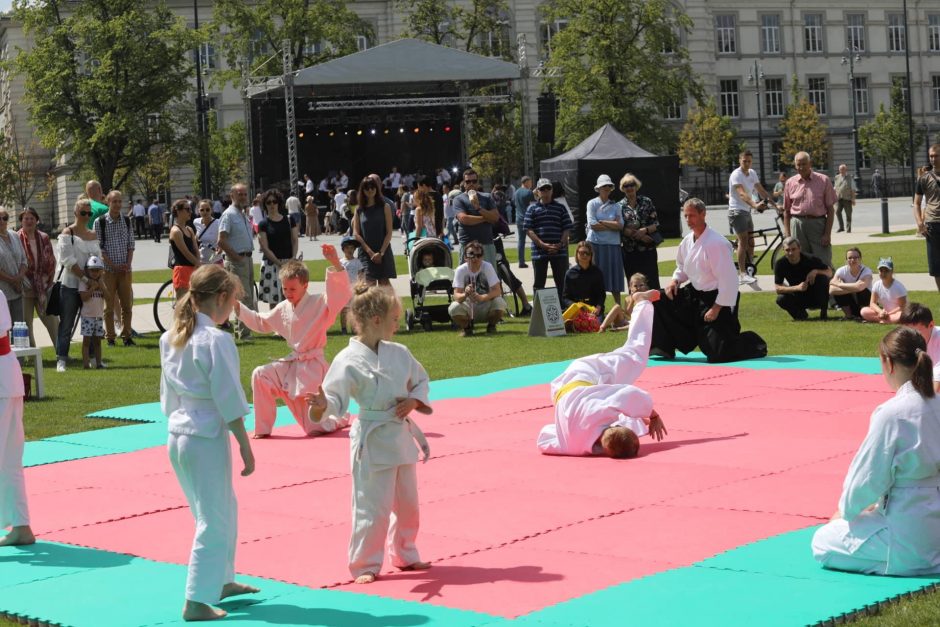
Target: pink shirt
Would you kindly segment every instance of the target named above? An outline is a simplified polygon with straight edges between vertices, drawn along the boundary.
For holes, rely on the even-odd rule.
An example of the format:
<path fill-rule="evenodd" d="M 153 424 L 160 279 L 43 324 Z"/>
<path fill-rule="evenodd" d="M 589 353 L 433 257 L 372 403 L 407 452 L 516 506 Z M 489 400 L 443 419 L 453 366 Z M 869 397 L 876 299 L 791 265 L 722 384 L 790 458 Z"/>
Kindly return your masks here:
<path fill-rule="evenodd" d="M 784 207 L 792 216 L 815 217 L 825 217 L 828 211 L 837 201 L 837 196 L 828 176 L 812 171 L 809 179 L 805 179 L 799 174 L 793 176 L 786 181 L 784 189 Z"/>

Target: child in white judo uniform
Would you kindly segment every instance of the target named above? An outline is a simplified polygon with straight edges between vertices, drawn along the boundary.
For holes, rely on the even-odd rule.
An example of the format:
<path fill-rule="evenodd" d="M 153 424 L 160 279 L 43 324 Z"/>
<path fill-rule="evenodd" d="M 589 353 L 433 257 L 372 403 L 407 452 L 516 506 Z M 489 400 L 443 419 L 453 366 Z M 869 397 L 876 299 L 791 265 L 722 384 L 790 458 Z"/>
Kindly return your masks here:
<path fill-rule="evenodd" d="M 211 606 L 230 596 L 259 591 L 254 587 L 234 582 L 234 563 L 237 535 L 237 505 L 232 483 L 232 463 L 229 431 L 235 436 L 243 463 L 242 477 L 251 475 L 255 464 L 243 418 L 249 409 L 239 378 L 239 358 L 232 336 L 216 327 L 227 320 L 241 290 L 239 279 L 218 265 L 203 265 L 192 274 L 190 289 L 175 307 L 173 328 L 160 337 L 162 410 L 168 418 L 168 446 L 170 461 L 195 518 L 196 530 L 190 557 L 183 620 L 209 620 L 223 617 L 227 613 Z"/>
<path fill-rule="evenodd" d="M 12 324 L 6 297 L 0 291 L 0 528 L 10 527 L 11 531 L 0 539 L 0 546 L 23 545 L 33 544 L 36 540 L 30 525 L 22 460 L 24 448 L 23 406 L 24 388 L 21 367 L 12 351 L 8 334 Z"/>
<path fill-rule="evenodd" d="M 844 483 L 838 511 L 831 521 L 816 531 L 812 543 L 813 556 L 827 568 L 878 575 L 913 576 L 940 574 L 940 399 L 935 394 L 932 378 L 932 363 L 923 339 L 914 329 L 899 327 L 886 334 L 879 347 L 883 376 L 896 395 L 876 408 L 872 415 L 868 433 L 850 466 Z"/>
<path fill-rule="evenodd" d="M 652 301 L 658 300 L 659 292 L 654 290 L 633 293 L 634 308 L 626 343 L 616 351 L 592 355 L 575 360 L 550 384 L 554 408 L 554 423 L 543 427 L 538 437 L 537 445 L 542 454 L 579 456 L 604 455 L 615 458 L 636 457 L 639 447 L 639 437 L 647 434 L 659 441 L 667 433 L 663 422 L 653 407 L 652 397 L 645 391 L 632 385 L 646 367 L 651 342 L 653 313 Z"/>
<path fill-rule="evenodd" d="M 401 304 L 390 288 L 359 283 L 349 309 L 358 333 L 334 359 L 318 393 L 310 397 L 310 417 L 317 421 L 322 417 L 344 415 L 352 398 L 358 403 L 360 411 L 350 433 L 353 486 L 353 517 L 349 553 L 349 568 L 357 583 L 372 583 L 381 571 L 387 541 L 392 564 L 400 570 L 426 569 L 431 565 L 421 561 L 415 543 L 419 525 L 416 465 L 419 456 L 416 440 L 427 460 L 430 451 L 425 436 L 408 415 L 414 411 L 430 415 L 428 374 L 405 346 L 390 341 L 400 325 Z"/>
<path fill-rule="evenodd" d="M 287 261 L 278 271 L 285 299 L 267 313 L 256 312 L 238 303 L 235 309 L 238 319 L 254 332 L 276 333 L 286 340 L 292 351 L 287 357 L 256 368 L 252 374 L 252 387 L 255 422 L 254 438 L 267 438 L 271 433 L 276 417 L 276 399 L 282 399 L 307 436 L 317 436 L 348 426 L 349 416 L 329 417 L 319 423 L 309 420 L 306 396 L 316 392 L 328 367 L 323 351 L 327 341 L 327 332 L 351 296 L 350 282 L 333 245 L 322 245 L 323 256 L 332 264 L 326 271 L 326 296 L 308 294 L 309 275 L 306 266 L 301 261 Z"/>
<path fill-rule="evenodd" d="M 900 317 L 899 323 L 916 331 L 925 339 L 927 353 L 933 364 L 933 379 L 935 392 L 940 392 L 940 328 L 936 327 L 931 310 L 923 304 L 915 302 L 908 302 Z"/>

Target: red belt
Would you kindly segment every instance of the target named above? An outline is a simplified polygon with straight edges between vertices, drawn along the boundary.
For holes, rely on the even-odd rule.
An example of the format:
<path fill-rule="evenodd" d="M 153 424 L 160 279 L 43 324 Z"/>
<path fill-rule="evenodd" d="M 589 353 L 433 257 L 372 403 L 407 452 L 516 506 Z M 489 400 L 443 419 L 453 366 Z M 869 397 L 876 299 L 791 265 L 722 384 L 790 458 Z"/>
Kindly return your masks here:
<path fill-rule="evenodd" d="M 0 356 L 6 355 L 11 352 L 11 348 L 9 336 L 2 334 L 2 338 L 0 338 Z"/>

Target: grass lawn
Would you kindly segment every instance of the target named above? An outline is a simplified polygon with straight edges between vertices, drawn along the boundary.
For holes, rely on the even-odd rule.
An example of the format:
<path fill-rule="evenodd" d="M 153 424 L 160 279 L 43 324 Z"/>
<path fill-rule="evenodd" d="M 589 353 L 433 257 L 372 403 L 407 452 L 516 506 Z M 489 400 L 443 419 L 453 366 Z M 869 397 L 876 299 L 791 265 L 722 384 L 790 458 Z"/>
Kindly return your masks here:
<path fill-rule="evenodd" d="M 55 352 L 50 348 L 43 351 L 47 398 L 26 403 L 25 426 L 28 441 L 56 435 L 123 425 L 118 421 L 88 419 L 83 416 L 94 411 L 116 406 L 156 401 L 159 397 L 160 368 L 156 333 L 140 338 L 137 348 L 105 347 L 106 371 L 82 370 L 80 361 L 64 374 L 55 373 Z M 427 369 L 433 380 L 472 375 L 529 364 L 566 360 L 579 355 L 611 350 L 623 342 L 623 334 L 572 335 L 559 338 L 529 338 L 527 319 L 512 319 L 501 325 L 499 335 L 460 338 L 445 325 L 436 325 L 434 333 L 401 331 L 396 339 L 408 346 Z M 741 300 L 741 318 L 745 329 L 754 330 L 767 339 L 770 354 L 800 354 L 874 357 L 878 341 L 887 330 L 885 326 L 844 322 L 835 319 L 825 323 L 815 320 L 794 323 L 775 305 L 773 292 L 746 294 Z M 253 341 L 240 344 L 242 384 L 250 396 L 250 375 L 253 368 L 287 352 L 284 341 L 271 337 L 258 336 Z M 906 601 L 898 606 L 899 618 L 890 624 L 940 624 L 940 592 L 914 602 Z M 915 251 L 922 257 L 922 241 L 866 245 L 865 255 L 869 262 L 880 254 L 893 254 L 896 260 L 914 259 Z M 935 292 L 911 292 L 910 298 L 926 304 L 935 312 L 940 312 L 940 296 Z M 326 355 L 329 360 L 347 343 L 335 324 L 328 341 Z M 72 345 L 72 357 L 80 356 L 80 347 Z M 410 300 L 403 299 L 405 310 L 412 308 Z M 898 261 L 903 271 L 907 271 L 906 262 Z"/>

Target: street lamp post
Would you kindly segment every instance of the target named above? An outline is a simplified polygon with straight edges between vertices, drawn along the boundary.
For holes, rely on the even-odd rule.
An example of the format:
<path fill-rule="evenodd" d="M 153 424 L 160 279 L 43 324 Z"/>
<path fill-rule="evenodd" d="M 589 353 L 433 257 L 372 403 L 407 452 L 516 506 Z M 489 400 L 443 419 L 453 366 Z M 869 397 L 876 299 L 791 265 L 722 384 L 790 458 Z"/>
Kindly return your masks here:
<path fill-rule="evenodd" d="M 754 83 L 756 88 L 757 115 L 758 117 L 758 140 L 759 162 L 759 179 L 762 185 L 764 184 L 764 155 L 762 125 L 761 88 L 761 83 L 764 79 L 764 74 L 762 68 L 756 59 L 752 70 L 749 70 L 747 81 L 750 83 Z"/>
<path fill-rule="evenodd" d="M 207 99 L 205 94 L 202 73 L 202 56 L 203 46 L 200 42 L 197 49 L 195 68 L 196 68 L 196 89 L 197 93 L 196 104 L 198 141 L 199 145 L 201 180 L 200 196 L 204 199 L 211 198 L 211 176 L 208 151 L 208 132 Z M 194 14 L 194 29 L 199 30 L 198 0 L 194 0 L 193 4 Z"/>
<path fill-rule="evenodd" d="M 854 174 L 853 179 L 855 190 L 857 194 L 861 192 L 861 182 L 860 171 L 861 167 L 858 137 L 858 124 L 856 95 L 854 79 L 854 63 L 862 61 L 859 52 L 854 46 L 846 47 L 841 61 L 841 65 L 848 65 L 848 87 L 850 94 L 850 99 L 852 115 L 852 131 Z M 888 213 L 887 202 L 883 199 L 882 206 L 882 233 L 888 233 Z"/>

